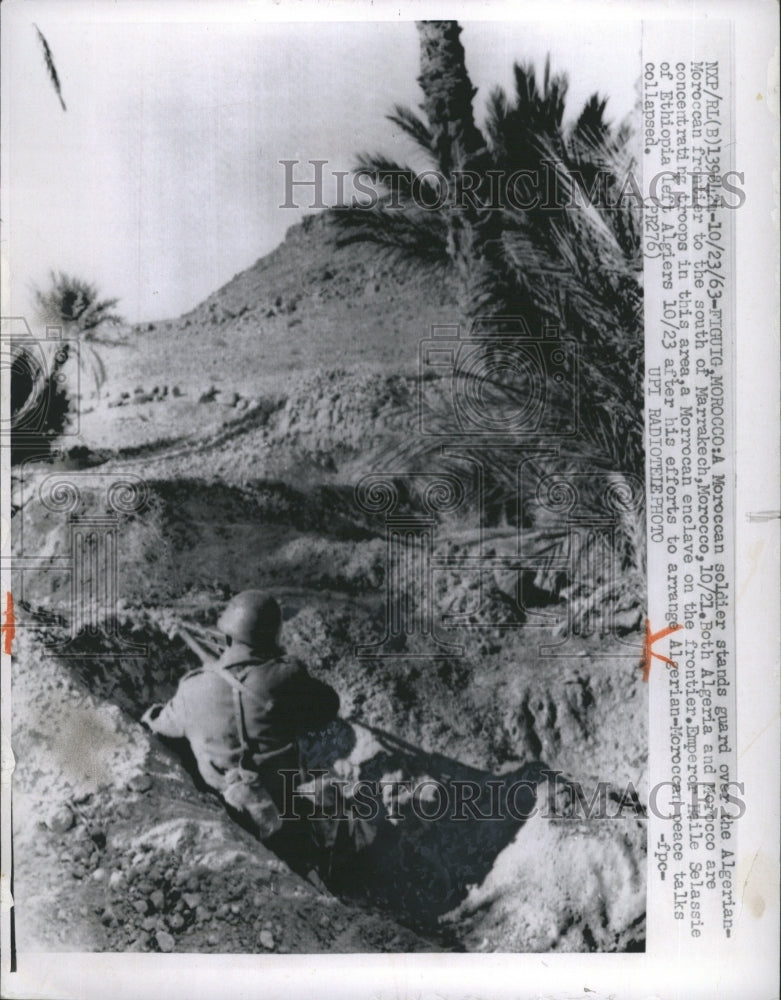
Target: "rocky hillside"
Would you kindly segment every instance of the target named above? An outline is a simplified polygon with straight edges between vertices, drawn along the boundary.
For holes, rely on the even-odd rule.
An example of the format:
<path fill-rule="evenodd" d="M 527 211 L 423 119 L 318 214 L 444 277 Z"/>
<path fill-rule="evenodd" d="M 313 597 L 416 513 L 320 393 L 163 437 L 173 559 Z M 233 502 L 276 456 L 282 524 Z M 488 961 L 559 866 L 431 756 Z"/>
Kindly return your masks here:
<path fill-rule="evenodd" d="M 426 638 L 413 632 L 395 637 L 391 656 L 358 655 L 355 647 L 379 642 L 385 633 L 387 558 L 385 521 L 356 504 L 354 486 L 365 474 L 394 471 L 418 430 L 418 344 L 433 323 L 451 323 L 458 316 L 448 284 L 374 260 L 359 247 L 333 248 L 323 216 L 292 228 L 281 246 L 181 318 L 120 332 L 117 343 L 98 347 L 110 377 L 98 393 L 83 378 L 79 425 L 63 458 L 19 469 L 14 484 L 15 593 L 22 624 L 14 650 L 14 714 L 17 940 L 23 948 L 182 951 L 632 950 L 644 947 L 647 690 L 638 667 L 640 609 L 625 608 L 621 638 L 601 636 L 598 622 L 550 656 L 540 647 L 560 642 L 568 607 L 535 589 L 532 577 L 510 568 L 518 530 L 497 517 L 484 538 L 470 508 L 440 517 L 432 553 L 445 567 L 433 575 L 433 605 L 439 637 L 464 649 L 425 660 Z M 191 775 L 183 748 L 151 738 L 138 723 L 149 702 L 167 698 L 195 658 L 171 629 L 178 619 L 212 626 L 229 596 L 248 586 L 267 587 L 284 603 L 284 643 L 341 694 L 343 722 L 308 746 L 310 761 L 347 780 L 434 782 L 446 790 L 463 780 L 506 797 L 519 782 L 527 787 L 513 816 L 421 820 L 406 801 L 382 801 L 372 846 L 320 885 L 308 883 L 235 824 Z M 72 614 L 72 516 L 105 517 L 112 487 L 124 497 L 116 518 L 118 588 L 108 609 L 89 590 L 90 627 L 64 647 Z M 604 781 L 612 819 L 585 819 L 566 787 L 551 818 L 532 814 L 546 799 L 546 766 L 582 784 L 586 798 Z M 473 560 L 491 550 L 492 568 L 482 571 Z M 413 494 L 401 498 L 406 512 L 417 510 Z"/>

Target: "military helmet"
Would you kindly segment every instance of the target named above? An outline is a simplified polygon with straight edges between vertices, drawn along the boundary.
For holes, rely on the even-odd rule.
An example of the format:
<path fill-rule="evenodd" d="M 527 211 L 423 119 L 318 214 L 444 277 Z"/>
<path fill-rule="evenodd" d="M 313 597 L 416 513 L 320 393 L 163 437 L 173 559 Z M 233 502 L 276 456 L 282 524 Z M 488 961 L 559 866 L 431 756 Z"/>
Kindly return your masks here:
<path fill-rule="evenodd" d="M 219 629 L 234 641 L 244 643 L 250 646 L 266 645 L 270 643 L 276 643 L 282 621 L 281 607 L 274 598 L 262 591 L 256 590 L 247 590 L 236 595 L 230 600 L 217 623 Z"/>

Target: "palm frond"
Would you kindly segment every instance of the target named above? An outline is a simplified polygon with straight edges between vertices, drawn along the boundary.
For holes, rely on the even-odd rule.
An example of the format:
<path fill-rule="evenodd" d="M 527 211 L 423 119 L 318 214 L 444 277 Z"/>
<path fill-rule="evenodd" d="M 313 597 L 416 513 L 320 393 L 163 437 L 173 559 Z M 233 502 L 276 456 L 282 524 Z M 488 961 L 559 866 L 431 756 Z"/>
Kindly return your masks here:
<path fill-rule="evenodd" d="M 565 74 L 552 75 L 549 55 L 545 64 L 542 89 L 538 86 L 535 69 L 531 63 L 514 64 L 515 96 L 514 110 L 519 120 L 525 123 L 530 132 L 552 136 L 560 130 L 563 117 L 568 86 L 568 80 Z"/>
<path fill-rule="evenodd" d="M 494 87 L 489 94 L 487 102 L 487 110 L 485 128 L 494 160 L 504 160 L 507 152 L 506 145 L 506 139 L 507 121 L 510 110 L 508 99 L 504 90 L 500 87 Z"/>
<path fill-rule="evenodd" d="M 356 157 L 356 166 L 353 173 L 365 176 L 384 189 L 391 204 L 397 199 L 399 203 L 408 202 L 415 195 L 418 203 L 434 205 L 438 201 L 439 193 L 432 183 L 425 177 L 421 180 L 419 175 L 410 167 L 388 158 L 381 154 L 362 153 Z"/>
<path fill-rule="evenodd" d="M 392 113 L 386 116 L 388 120 L 397 126 L 409 137 L 413 140 L 420 149 L 433 156 L 435 151 L 431 132 L 426 122 L 408 107 L 396 104 Z"/>
<path fill-rule="evenodd" d="M 605 120 L 605 112 L 608 102 L 607 98 L 600 99 L 599 95 L 593 94 L 584 106 L 572 130 L 572 137 L 577 141 L 593 147 L 598 147 L 605 142 L 610 133 L 610 125 Z"/>
<path fill-rule="evenodd" d="M 378 206 L 375 210 L 351 209 L 335 209 L 330 214 L 330 223 L 335 230 L 334 239 L 337 246 L 364 243 L 374 245 L 385 259 L 402 268 L 405 264 L 410 268 L 423 265 L 436 271 L 447 267 L 449 263 L 447 240 L 447 231 L 440 213 L 427 211 L 414 207 L 401 211 Z"/>

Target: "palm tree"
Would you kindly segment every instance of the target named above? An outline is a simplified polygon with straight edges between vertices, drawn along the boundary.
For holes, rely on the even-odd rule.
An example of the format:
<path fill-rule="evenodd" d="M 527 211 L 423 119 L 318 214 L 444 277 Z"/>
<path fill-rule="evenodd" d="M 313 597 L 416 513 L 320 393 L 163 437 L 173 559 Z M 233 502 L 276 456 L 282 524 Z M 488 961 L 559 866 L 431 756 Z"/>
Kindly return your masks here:
<path fill-rule="evenodd" d="M 71 331 L 77 331 L 82 334 L 89 334 L 103 324 L 117 324 L 122 322 L 122 317 L 113 311 L 119 302 L 117 298 L 101 300 L 96 286 L 73 276 L 64 273 L 51 271 L 50 276 L 50 285 L 46 290 L 34 289 L 35 300 L 44 320 L 61 324 Z"/>
<path fill-rule="evenodd" d="M 63 327 L 65 337 L 80 340 L 79 363 L 88 368 L 94 381 L 95 391 L 99 392 L 106 379 L 105 365 L 94 345 L 113 343 L 99 335 L 103 327 L 120 325 L 124 319 L 115 310 L 119 299 L 101 299 L 96 286 L 77 277 L 61 272 L 52 271 L 47 289 L 34 288 L 33 293 L 39 317 L 45 324 Z"/>
<path fill-rule="evenodd" d="M 497 87 L 490 95 L 484 136 L 475 123 L 472 104 L 475 91 L 468 76 L 456 21 L 419 22 L 424 120 L 410 109 L 397 106 L 387 118 L 411 138 L 446 183 L 447 198 L 437 211 L 422 206 L 437 202 L 433 184 L 424 181 L 415 197 L 415 170 L 382 155 L 359 155 L 357 169 L 379 182 L 395 177 L 397 207 L 386 196 L 371 213 L 363 209 L 344 209 L 333 213 L 338 243 L 369 242 L 394 255 L 428 267 L 446 267 L 457 276 L 460 308 L 466 321 L 480 315 L 521 314 L 533 329 L 549 324 L 559 326 L 584 346 L 592 390 L 615 401 L 616 395 L 635 413 L 642 409 L 639 380 L 641 303 L 639 218 L 636 204 L 617 199 L 621 181 L 633 164 L 629 130 L 613 131 L 604 119 L 606 100 L 592 96 L 571 128 L 562 125 L 568 81 L 564 76 L 551 74 L 549 61 L 540 86 L 532 66 L 516 65 L 514 101 Z M 559 204 L 544 200 L 520 209 L 500 186 L 522 170 L 557 185 Z M 458 178 L 468 171 L 480 178 L 466 198 Z M 603 203 L 588 205 L 588 196 L 597 186 Z M 573 208 L 571 202 L 579 193 L 583 208 Z"/>
<path fill-rule="evenodd" d="M 418 182 L 413 168 L 383 155 L 362 154 L 356 167 L 386 189 L 375 209 L 339 209 L 332 214 L 337 243 L 372 243 L 396 261 L 413 261 L 417 267 L 445 269 L 456 276 L 464 322 L 483 316 L 521 315 L 535 334 L 552 325 L 577 342 L 580 350 L 581 428 L 577 438 L 560 450 L 559 463 L 584 461 L 619 478 L 628 472 L 643 478 L 642 317 L 641 255 L 639 206 L 631 199 L 620 199 L 621 185 L 633 165 L 631 132 L 627 127 L 614 130 L 605 118 L 606 100 L 594 94 L 571 126 L 564 123 L 567 77 L 551 73 L 549 60 L 540 81 L 531 65 L 516 65 L 512 100 L 498 87 L 490 93 L 484 130 L 474 122 L 474 90 L 467 72 L 459 25 L 452 21 L 418 22 L 423 117 L 400 105 L 387 117 L 412 140 L 429 165 L 444 179 L 445 199 L 439 198 L 431 181 Z M 621 561 L 640 568 L 644 559 L 642 512 L 628 520 L 622 541 Z M 507 185 L 520 170 L 556 188 L 552 196 L 528 200 L 528 208 Z M 494 487 L 514 490 L 513 456 L 505 447 L 491 456 Z M 497 388 L 511 407 L 529 388 L 510 376 Z M 418 448 L 420 461 L 430 460 L 430 441 L 407 442 L 408 457 Z M 557 385 L 548 385 L 548 404 L 571 406 Z M 468 199 L 458 182 L 467 172 L 473 175 Z"/>

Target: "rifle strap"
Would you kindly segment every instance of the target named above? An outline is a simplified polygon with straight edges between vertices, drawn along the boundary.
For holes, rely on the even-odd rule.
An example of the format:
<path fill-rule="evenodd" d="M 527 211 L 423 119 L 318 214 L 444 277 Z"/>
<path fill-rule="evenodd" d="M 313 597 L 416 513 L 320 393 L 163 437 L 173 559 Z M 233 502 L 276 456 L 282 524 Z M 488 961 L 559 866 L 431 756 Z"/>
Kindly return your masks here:
<path fill-rule="evenodd" d="M 237 679 L 227 668 L 222 668 L 217 674 L 232 688 L 234 709 L 238 737 L 242 753 L 240 761 L 240 767 L 245 770 L 253 771 L 254 769 L 245 767 L 245 760 L 251 751 L 250 738 L 246 728 L 245 716 L 241 697 L 242 693 L 250 695 L 251 693 L 242 682 Z M 267 756 L 271 758 L 277 755 L 286 753 L 294 744 L 290 744 L 275 751 L 269 752 Z M 232 668 L 254 664 L 254 659 L 230 664 Z"/>
<path fill-rule="evenodd" d="M 244 768 L 245 759 L 250 749 L 248 736 L 241 697 L 242 692 L 248 693 L 246 687 L 234 676 L 228 670 L 223 668 L 219 671 L 219 675 L 232 689 L 234 709 L 238 738 L 242 752 L 240 766 Z M 245 664 L 238 663 L 230 666 L 241 666 Z"/>

